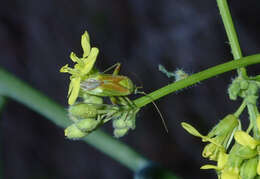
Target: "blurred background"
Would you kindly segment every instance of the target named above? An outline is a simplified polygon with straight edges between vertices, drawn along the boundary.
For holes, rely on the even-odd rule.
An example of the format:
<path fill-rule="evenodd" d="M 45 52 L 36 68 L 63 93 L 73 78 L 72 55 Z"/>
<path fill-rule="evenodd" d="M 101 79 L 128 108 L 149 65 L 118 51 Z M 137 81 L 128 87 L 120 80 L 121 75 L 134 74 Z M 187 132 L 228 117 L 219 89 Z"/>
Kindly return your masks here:
<path fill-rule="evenodd" d="M 158 64 L 164 65 L 168 70 L 173 71 L 180 67 L 191 74 L 215 65 L 226 62 L 232 58 L 223 25 L 215 1 L 195 0 L 163 0 L 159 1 L 147 0 L 80 0 L 76 1 L 66 0 L 48 0 L 42 1 L 28 0 L 24 1 L 16 0 L 2 1 L 0 8 L 0 66 L 22 79 L 66 108 L 67 102 L 68 75 L 59 73 L 60 67 L 70 62 L 69 55 L 71 51 L 81 54 L 80 38 L 85 29 L 89 32 L 92 45 L 101 49 L 96 65 L 101 71 L 118 62 L 122 62 L 122 69 L 121 73 L 128 76 L 148 93 L 174 81 L 158 71 Z M 190 123 L 205 134 L 224 116 L 235 111 L 239 104 L 228 99 L 226 88 L 236 73 L 230 72 L 165 97 L 156 101 L 166 120 L 169 131 L 168 135 L 164 129 L 160 118 L 152 105 L 148 105 L 139 113 L 136 130 L 132 131 L 121 140 L 146 157 L 169 169 L 185 179 L 193 178 L 216 178 L 213 171 L 203 171 L 198 168 L 208 162 L 201 157 L 203 145 L 199 139 L 190 135 L 181 128 L 180 123 L 184 121 Z M 80 141 L 71 141 L 64 138 L 63 130 L 57 127 L 41 116 L 10 99 L 2 114 L 0 121 L 0 164 L 4 173 L 4 179 L 75 179 L 97 178 L 104 179 L 133 178 L 133 173 L 126 168 L 97 150 Z M 256 0 L 250 1 L 230 1 L 231 10 L 239 36 L 244 55 L 248 55 L 259 52 L 260 48 L 259 24 L 260 18 L 260 2 Z M 110 123 L 102 128 L 112 135 Z M 250 66 L 250 75 L 258 70 Z"/>

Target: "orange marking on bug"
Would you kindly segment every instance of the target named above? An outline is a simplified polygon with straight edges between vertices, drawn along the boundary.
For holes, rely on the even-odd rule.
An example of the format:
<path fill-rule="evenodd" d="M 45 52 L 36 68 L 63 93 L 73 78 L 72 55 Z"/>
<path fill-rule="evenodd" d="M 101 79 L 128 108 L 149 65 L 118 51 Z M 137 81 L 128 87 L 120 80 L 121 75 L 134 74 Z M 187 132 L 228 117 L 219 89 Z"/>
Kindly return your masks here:
<path fill-rule="evenodd" d="M 122 86 L 115 83 L 104 83 L 104 82 L 99 86 L 102 87 L 104 89 L 110 90 L 109 89 L 123 93 L 124 93 L 128 94 L 129 92 L 130 91 L 126 88 Z"/>

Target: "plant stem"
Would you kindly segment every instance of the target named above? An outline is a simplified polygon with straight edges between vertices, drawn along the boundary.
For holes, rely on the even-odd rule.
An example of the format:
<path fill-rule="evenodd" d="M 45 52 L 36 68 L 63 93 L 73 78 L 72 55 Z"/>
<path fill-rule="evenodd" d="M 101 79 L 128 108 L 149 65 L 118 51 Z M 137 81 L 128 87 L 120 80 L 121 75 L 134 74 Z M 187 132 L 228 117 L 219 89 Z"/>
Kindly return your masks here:
<path fill-rule="evenodd" d="M 227 2 L 227 0 L 217 0 L 217 3 L 224 25 L 229 41 L 233 56 L 235 60 L 238 59 L 242 58 L 242 54 L 239 43 L 236 31 L 234 27 L 234 26 L 230 12 Z M 244 78 L 247 78 L 246 68 L 242 67 L 238 69 L 238 74 Z"/>
<path fill-rule="evenodd" d="M 259 131 L 257 127 L 257 124 L 256 119 L 259 113 L 256 105 L 254 104 L 249 104 L 251 103 L 247 104 L 248 111 L 250 122 L 251 125 L 252 123 L 253 131 L 254 139 L 255 137 L 258 141 L 260 139 L 260 135 Z"/>
<path fill-rule="evenodd" d="M 159 89 L 147 95 L 150 97 L 144 96 L 139 98 L 133 101 L 137 107 L 142 107 L 149 103 L 158 99 L 164 96 L 189 86 L 215 76 L 235 69 L 246 66 L 255 64 L 260 63 L 260 54 L 250 56 L 246 57 L 236 60 L 233 60 L 210 68 L 192 75 L 182 80 L 173 83 Z"/>
<path fill-rule="evenodd" d="M 246 101 L 247 100 L 243 100 L 242 104 L 240 106 L 234 114 L 238 119 L 239 117 L 244 110 L 247 104 Z"/>
<path fill-rule="evenodd" d="M 64 107 L 59 105 L 28 85 L 1 68 L 0 69 L 0 94 L 7 97 L 11 98 L 21 103 L 42 115 L 57 125 L 64 128 L 72 124 L 68 117 L 67 112 Z M 150 161 L 145 158 L 126 145 L 101 131 L 102 130 L 98 130 L 83 139 L 86 142 L 99 150 L 133 171 L 136 171 L 148 164 Z"/>

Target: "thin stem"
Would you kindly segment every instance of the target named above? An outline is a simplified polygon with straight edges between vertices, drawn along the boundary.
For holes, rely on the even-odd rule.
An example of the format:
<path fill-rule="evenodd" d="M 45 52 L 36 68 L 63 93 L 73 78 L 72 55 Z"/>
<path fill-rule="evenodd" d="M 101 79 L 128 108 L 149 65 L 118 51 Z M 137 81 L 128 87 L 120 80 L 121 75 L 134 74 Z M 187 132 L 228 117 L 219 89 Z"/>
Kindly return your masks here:
<path fill-rule="evenodd" d="M 182 80 L 175 82 L 157 90 L 147 95 L 151 97 L 152 98 L 142 97 L 139 98 L 133 101 L 137 107 L 142 107 L 164 96 L 189 86 L 215 76 L 235 69 L 246 66 L 255 64 L 260 63 L 260 54 L 250 56 L 246 57 L 240 59 L 227 62 L 220 65 L 215 66 L 203 71 L 199 72 L 188 77 Z"/>
<path fill-rule="evenodd" d="M 237 118 L 239 117 L 244 110 L 246 106 L 247 105 L 246 100 L 243 100 L 242 104 L 240 106 L 234 114 Z"/>
<path fill-rule="evenodd" d="M 253 80 L 260 81 L 260 75 L 256 75 L 258 76 L 250 77 L 248 78 L 251 80 Z"/>
<path fill-rule="evenodd" d="M 27 84 L 18 79 L 0 67 L 0 94 L 7 97 L 11 98 L 21 103 L 37 112 L 45 117 L 57 125 L 64 128 L 70 125 L 72 123 L 68 118 L 67 112 L 64 107 L 59 105 L 42 94 L 38 91 L 32 88 Z M 101 131 L 102 130 L 98 130 L 83 139 L 83 140 L 120 163 L 130 169 L 136 171 L 148 164 L 150 161 L 145 158 L 126 145 Z"/>
<path fill-rule="evenodd" d="M 230 45 L 233 56 L 235 60 L 238 59 L 242 58 L 242 54 L 239 43 L 237 35 L 230 12 L 227 2 L 227 0 L 217 0 L 217 3 L 224 25 Z M 238 69 L 238 74 L 245 78 L 247 78 L 246 68 L 242 67 Z"/>
<path fill-rule="evenodd" d="M 258 141 L 260 138 L 260 136 L 259 131 L 257 127 L 256 117 L 257 117 L 259 113 L 257 108 L 255 104 L 249 104 L 251 103 L 247 104 L 248 111 L 250 122 L 250 124 L 252 124 L 254 139 L 255 137 Z"/>

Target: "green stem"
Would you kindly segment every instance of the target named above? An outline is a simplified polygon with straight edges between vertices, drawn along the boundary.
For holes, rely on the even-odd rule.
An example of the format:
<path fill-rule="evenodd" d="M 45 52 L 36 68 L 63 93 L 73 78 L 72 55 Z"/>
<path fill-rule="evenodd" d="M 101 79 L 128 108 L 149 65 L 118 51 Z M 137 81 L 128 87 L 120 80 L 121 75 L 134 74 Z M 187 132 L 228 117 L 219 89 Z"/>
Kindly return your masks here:
<path fill-rule="evenodd" d="M 67 112 L 64 107 L 59 105 L 25 83 L 15 77 L 0 67 L 0 94 L 7 97 L 11 98 L 27 106 L 45 117 L 57 125 L 64 128 L 70 125 L 72 123 L 68 118 Z M 102 130 L 98 130 L 83 139 L 83 140 L 107 155 L 119 162 L 123 165 L 134 171 L 136 171 L 148 164 L 150 161 L 145 158 L 126 145 L 101 131 Z"/>
<path fill-rule="evenodd" d="M 5 98 L 2 96 L 0 96 L 0 116 L 6 102 Z"/>
<path fill-rule="evenodd" d="M 246 101 L 247 100 L 243 100 L 242 104 L 240 106 L 234 114 L 238 119 L 239 117 L 244 110 L 247 104 Z"/>
<path fill-rule="evenodd" d="M 257 124 L 256 119 L 259 113 L 257 108 L 255 104 L 249 104 L 251 103 L 247 104 L 248 111 L 250 122 L 251 125 L 252 123 L 253 131 L 254 139 L 255 137 L 258 141 L 260 139 L 260 135 L 259 131 L 257 127 Z"/>
<path fill-rule="evenodd" d="M 199 72 L 188 77 L 182 80 L 175 82 L 157 90 L 149 94 L 148 93 L 149 98 L 145 96 L 142 97 L 135 100 L 134 101 L 137 107 L 142 107 L 149 103 L 158 99 L 164 96 L 189 86 L 215 76 L 235 69 L 246 66 L 255 64 L 260 63 L 260 54 L 250 56 L 246 57 L 236 60 L 230 61 L 226 63 L 212 67 L 206 70 Z"/>
<path fill-rule="evenodd" d="M 251 80 L 253 80 L 260 81 L 260 75 L 256 75 L 258 76 L 250 77 L 248 78 Z"/>
<path fill-rule="evenodd" d="M 217 4 L 222 18 L 227 35 L 231 48 L 233 56 L 235 60 L 238 59 L 242 58 L 242 54 L 239 43 L 237 35 L 230 12 L 227 2 L 227 0 L 217 0 Z M 242 67 L 238 69 L 238 74 L 243 77 L 246 78 L 247 78 L 246 68 Z"/>

